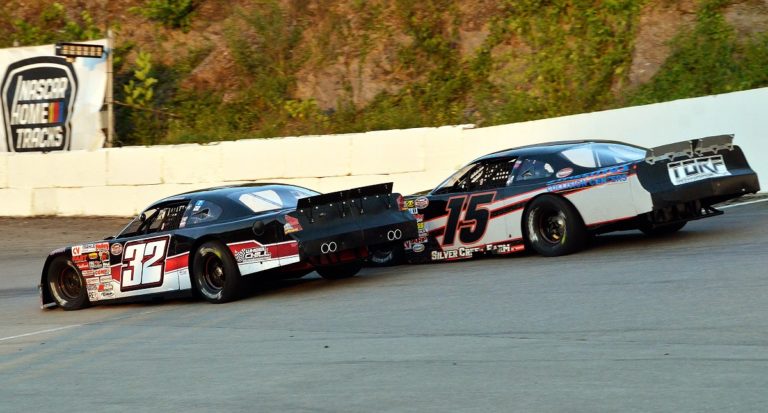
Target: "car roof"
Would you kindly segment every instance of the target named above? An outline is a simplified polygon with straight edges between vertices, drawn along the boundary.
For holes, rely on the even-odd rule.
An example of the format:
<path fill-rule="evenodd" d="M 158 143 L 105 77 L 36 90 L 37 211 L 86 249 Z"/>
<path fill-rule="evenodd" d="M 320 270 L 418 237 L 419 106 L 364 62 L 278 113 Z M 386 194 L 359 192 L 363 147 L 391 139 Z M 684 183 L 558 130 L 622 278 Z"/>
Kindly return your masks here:
<path fill-rule="evenodd" d="M 249 188 L 276 189 L 290 189 L 297 188 L 308 191 L 317 193 L 318 192 L 304 187 L 295 185 L 275 183 L 245 183 L 247 184 L 230 185 L 207 188 L 187 192 L 164 198 L 152 204 L 152 206 L 158 205 L 169 202 L 184 200 L 188 200 L 194 198 L 213 201 L 217 200 L 222 201 L 227 200 L 229 195 L 241 192 Z"/>
<path fill-rule="evenodd" d="M 501 158 L 506 158 L 536 155 L 547 155 L 560 152 L 571 148 L 587 144 L 596 143 L 604 143 L 624 145 L 639 148 L 645 150 L 646 148 L 618 141 L 606 140 L 570 140 L 568 141 L 560 141 L 541 143 L 506 149 L 488 154 L 473 160 L 472 163 L 482 160 Z"/>

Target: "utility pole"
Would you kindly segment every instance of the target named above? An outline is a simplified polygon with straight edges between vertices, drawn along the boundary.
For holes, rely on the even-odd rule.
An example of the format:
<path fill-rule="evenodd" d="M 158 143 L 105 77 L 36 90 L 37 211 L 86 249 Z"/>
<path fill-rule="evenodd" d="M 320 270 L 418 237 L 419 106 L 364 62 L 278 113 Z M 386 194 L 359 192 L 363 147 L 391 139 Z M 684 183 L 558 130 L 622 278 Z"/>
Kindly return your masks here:
<path fill-rule="evenodd" d="M 107 138 L 106 147 L 112 147 L 114 143 L 114 99 L 113 82 L 114 78 L 113 69 L 114 39 L 114 35 L 112 30 L 108 27 L 107 32 L 107 83 L 105 96 L 107 104 Z"/>

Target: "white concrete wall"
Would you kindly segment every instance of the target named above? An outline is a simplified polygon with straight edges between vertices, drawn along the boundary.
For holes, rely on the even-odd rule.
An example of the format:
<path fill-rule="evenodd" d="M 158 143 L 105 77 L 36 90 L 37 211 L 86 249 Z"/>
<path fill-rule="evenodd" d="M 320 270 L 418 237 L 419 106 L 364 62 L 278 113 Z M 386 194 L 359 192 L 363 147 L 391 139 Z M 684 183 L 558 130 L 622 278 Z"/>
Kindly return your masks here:
<path fill-rule="evenodd" d="M 248 140 L 207 144 L 117 148 L 42 154 L 0 153 L 0 216 L 63 215 L 134 215 L 156 199 L 183 192 L 212 186 L 255 181 L 292 183 L 325 192 L 382 182 L 394 181 L 396 192 L 407 193 L 432 188 L 459 167 L 477 157 L 496 150 L 540 142 L 575 139 L 605 139 L 620 140 L 648 147 L 692 138 L 731 133 L 736 134 L 736 143 L 743 148 L 752 167 L 761 177 L 761 187 L 768 190 L 768 141 L 762 132 L 768 130 L 768 117 L 762 113 L 768 105 L 768 87 L 742 92 L 528 122 L 474 129 L 467 125 L 337 135 Z"/>

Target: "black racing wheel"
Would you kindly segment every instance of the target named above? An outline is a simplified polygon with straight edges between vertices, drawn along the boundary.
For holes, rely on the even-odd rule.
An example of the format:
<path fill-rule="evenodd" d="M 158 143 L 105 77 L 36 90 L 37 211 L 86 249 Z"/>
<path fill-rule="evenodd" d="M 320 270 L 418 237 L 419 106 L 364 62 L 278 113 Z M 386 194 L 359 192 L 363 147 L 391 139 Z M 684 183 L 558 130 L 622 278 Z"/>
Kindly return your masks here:
<path fill-rule="evenodd" d="M 357 274 L 362 269 L 362 261 L 355 261 L 353 262 L 320 267 L 316 268 L 317 273 L 322 277 L 326 279 L 342 279 L 351 277 Z"/>
<path fill-rule="evenodd" d="M 639 229 L 646 235 L 655 237 L 658 236 L 664 236 L 669 235 L 678 231 L 682 229 L 687 223 L 687 221 L 681 221 L 683 222 L 678 222 L 662 225 L 653 226 L 649 223 L 643 223 L 639 225 Z"/>
<path fill-rule="evenodd" d="M 368 261 L 371 266 L 380 267 L 394 266 L 403 263 L 405 252 L 402 244 L 397 245 L 391 245 L 384 247 L 379 247 L 370 250 L 370 253 L 368 257 Z"/>
<path fill-rule="evenodd" d="M 523 219 L 523 227 L 525 239 L 532 248 L 540 254 L 546 256 L 559 256 L 569 254 L 584 248 L 588 237 L 588 233 L 580 215 L 573 205 L 559 196 L 545 195 L 535 199 L 527 206 Z"/>
<path fill-rule="evenodd" d="M 64 256 L 60 255 L 52 260 L 48 268 L 47 277 L 47 282 L 51 293 L 56 303 L 65 310 L 75 310 L 87 307 L 90 303 L 88 298 L 86 284 L 80 272 L 71 260 Z"/>
<path fill-rule="evenodd" d="M 192 281 L 197 292 L 206 300 L 212 303 L 224 303 L 236 299 L 239 295 L 242 278 L 234 258 L 225 245 L 217 241 L 210 241 L 201 245 L 195 252 L 192 268 Z"/>

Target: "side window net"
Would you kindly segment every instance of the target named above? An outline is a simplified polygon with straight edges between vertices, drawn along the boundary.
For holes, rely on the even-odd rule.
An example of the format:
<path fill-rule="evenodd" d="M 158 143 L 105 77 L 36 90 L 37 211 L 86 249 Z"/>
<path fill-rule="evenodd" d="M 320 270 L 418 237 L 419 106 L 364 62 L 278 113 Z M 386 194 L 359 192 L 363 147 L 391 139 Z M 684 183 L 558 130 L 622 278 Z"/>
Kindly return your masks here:
<path fill-rule="evenodd" d="M 146 210 L 121 231 L 118 237 L 126 237 L 172 230 L 179 228 L 180 223 L 187 206 L 186 202 L 182 204 L 176 203 Z"/>
<path fill-rule="evenodd" d="M 507 160 L 496 161 L 485 163 L 480 165 L 471 173 L 467 187 L 469 191 L 473 191 L 506 187 L 515 160 Z"/>
<path fill-rule="evenodd" d="M 164 208 L 163 211 L 165 213 L 161 223 L 160 222 L 158 231 L 166 231 L 171 230 L 178 229 L 182 218 L 186 209 L 186 204 L 181 205 Z"/>

